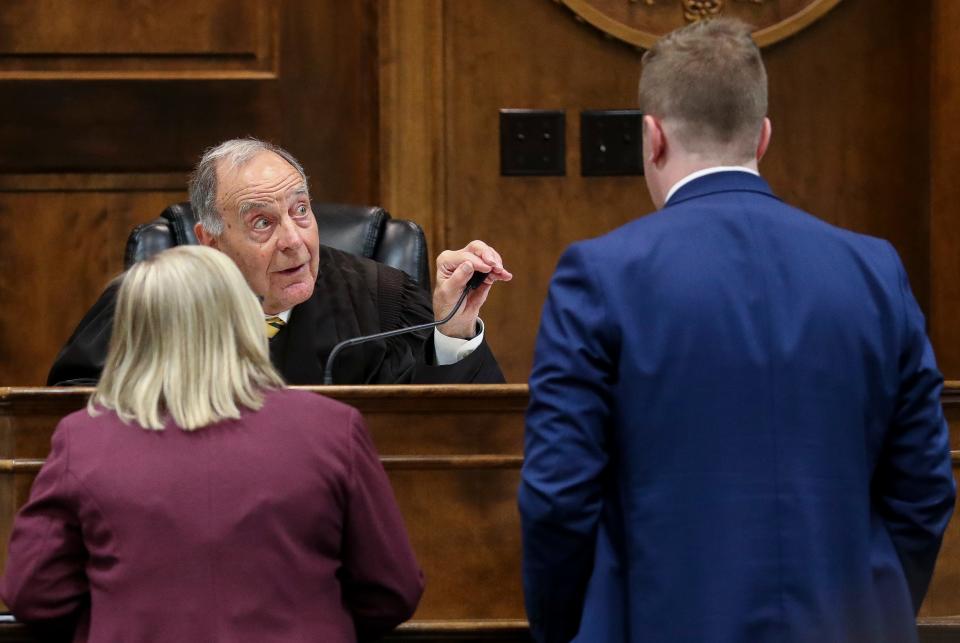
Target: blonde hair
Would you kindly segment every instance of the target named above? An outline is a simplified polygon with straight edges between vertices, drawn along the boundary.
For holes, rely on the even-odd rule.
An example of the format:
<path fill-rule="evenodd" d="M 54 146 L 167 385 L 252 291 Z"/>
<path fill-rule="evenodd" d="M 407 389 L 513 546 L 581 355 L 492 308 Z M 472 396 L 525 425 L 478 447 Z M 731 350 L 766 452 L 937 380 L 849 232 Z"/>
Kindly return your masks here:
<path fill-rule="evenodd" d="M 270 361 L 261 306 L 234 263 L 222 252 L 203 246 L 178 246 L 136 264 L 126 272 L 119 289 L 110 344 L 104 368 L 97 389 L 88 402 L 88 413 L 97 415 L 96 405 L 114 410 L 125 423 L 133 420 L 145 428 L 161 430 L 167 415 L 183 430 L 194 430 L 225 419 L 239 419 L 241 406 L 257 411 L 263 404 L 263 391 L 285 385 Z"/>
<path fill-rule="evenodd" d="M 703 154 L 722 154 L 731 156 L 730 162 L 740 162 L 753 158 L 767 111 L 767 77 L 759 49 L 752 39 L 749 26 L 739 20 L 720 18 L 700 21 L 672 32 L 660 39 L 642 58 L 643 68 L 639 86 L 640 107 L 644 113 L 673 122 L 678 143 L 687 151 Z"/>

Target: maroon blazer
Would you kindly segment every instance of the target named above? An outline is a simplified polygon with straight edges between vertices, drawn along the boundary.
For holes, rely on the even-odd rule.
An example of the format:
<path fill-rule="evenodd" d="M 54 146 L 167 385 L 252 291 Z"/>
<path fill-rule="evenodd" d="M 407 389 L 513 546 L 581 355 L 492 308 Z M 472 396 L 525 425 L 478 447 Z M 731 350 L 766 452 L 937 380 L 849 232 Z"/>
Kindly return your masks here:
<path fill-rule="evenodd" d="M 283 390 L 268 392 L 263 409 L 189 433 L 170 423 L 160 432 L 122 423 L 112 411 L 91 419 L 85 410 L 64 417 L 52 437 L 52 450 L 14 524 L 0 595 L 19 620 L 77 619 L 73 641 L 310 642 L 338 643 L 375 638 L 413 615 L 424 583 L 390 486 L 360 414 L 351 407 L 309 392 Z"/>

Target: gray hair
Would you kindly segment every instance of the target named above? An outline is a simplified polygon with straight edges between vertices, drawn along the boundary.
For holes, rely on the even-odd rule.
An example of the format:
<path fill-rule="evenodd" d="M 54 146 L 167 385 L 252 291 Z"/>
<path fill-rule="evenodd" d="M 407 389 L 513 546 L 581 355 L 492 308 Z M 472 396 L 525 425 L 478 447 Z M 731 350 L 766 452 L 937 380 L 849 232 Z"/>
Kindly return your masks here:
<path fill-rule="evenodd" d="M 205 230 L 214 237 L 223 233 L 224 225 L 222 217 L 217 206 L 217 170 L 221 162 L 233 169 L 240 168 L 261 152 L 272 152 L 284 159 L 299 173 L 304 183 L 304 187 L 308 189 L 307 177 L 302 166 L 294 156 L 282 148 L 271 143 L 250 137 L 245 139 L 232 139 L 207 149 L 202 156 L 189 180 L 188 188 L 190 202 L 195 216 Z"/>

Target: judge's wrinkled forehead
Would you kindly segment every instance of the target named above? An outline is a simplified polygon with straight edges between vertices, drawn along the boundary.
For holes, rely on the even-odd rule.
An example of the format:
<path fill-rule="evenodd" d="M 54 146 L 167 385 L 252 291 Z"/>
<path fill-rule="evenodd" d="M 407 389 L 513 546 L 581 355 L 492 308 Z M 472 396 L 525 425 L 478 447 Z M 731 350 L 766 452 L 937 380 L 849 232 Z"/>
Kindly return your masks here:
<path fill-rule="evenodd" d="M 222 211 L 243 215 L 252 208 L 274 207 L 285 210 L 289 200 L 307 194 L 307 189 L 303 178 L 297 170 L 284 159 L 272 152 L 266 151 L 257 154 L 247 162 L 238 167 L 222 163 L 217 167 L 218 179 L 218 206 Z"/>

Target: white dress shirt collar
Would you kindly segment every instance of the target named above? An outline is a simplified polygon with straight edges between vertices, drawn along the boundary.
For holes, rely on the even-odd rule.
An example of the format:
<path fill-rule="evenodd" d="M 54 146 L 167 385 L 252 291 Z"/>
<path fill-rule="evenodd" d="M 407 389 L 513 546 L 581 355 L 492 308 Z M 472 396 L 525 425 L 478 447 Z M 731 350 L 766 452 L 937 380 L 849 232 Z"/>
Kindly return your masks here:
<path fill-rule="evenodd" d="M 759 172 L 751 168 L 743 166 L 716 166 L 696 171 L 687 175 L 672 186 L 668 192 L 665 201 L 665 206 L 677 191 L 685 185 L 697 179 L 707 175 L 722 172 L 736 171 L 745 172 L 759 176 Z"/>
<path fill-rule="evenodd" d="M 289 321 L 289 319 L 292 309 L 288 309 L 288 310 L 280 312 L 275 315 L 269 315 L 265 313 L 264 314 L 265 319 L 276 316 L 280 318 L 285 324 Z"/>

